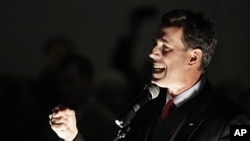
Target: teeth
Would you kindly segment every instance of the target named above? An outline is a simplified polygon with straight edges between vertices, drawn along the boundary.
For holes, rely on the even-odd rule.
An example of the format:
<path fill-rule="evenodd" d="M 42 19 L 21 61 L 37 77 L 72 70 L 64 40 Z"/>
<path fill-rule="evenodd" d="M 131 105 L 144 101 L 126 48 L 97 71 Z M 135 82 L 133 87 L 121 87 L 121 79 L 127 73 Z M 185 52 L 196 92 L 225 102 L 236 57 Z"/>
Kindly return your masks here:
<path fill-rule="evenodd" d="M 153 66 L 154 73 L 155 72 L 161 72 L 165 70 L 165 67 L 157 66 Z"/>
<path fill-rule="evenodd" d="M 164 69 L 164 67 L 156 66 L 152 67 L 155 69 Z"/>

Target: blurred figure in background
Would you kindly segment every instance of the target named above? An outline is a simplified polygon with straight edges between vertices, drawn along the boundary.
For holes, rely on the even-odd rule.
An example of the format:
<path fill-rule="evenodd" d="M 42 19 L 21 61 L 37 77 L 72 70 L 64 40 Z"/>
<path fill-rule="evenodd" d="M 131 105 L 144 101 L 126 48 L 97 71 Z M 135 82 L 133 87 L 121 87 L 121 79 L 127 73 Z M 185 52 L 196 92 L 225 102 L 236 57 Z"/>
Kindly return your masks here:
<path fill-rule="evenodd" d="M 66 38 L 56 37 L 58 38 L 54 38 L 50 39 L 44 44 L 43 49 L 44 58 L 45 68 L 51 69 L 56 67 L 57 66 L 61 63 L 63 59 L 66 55 L 72 53 L 73 51 L 74 53 L 75 47 L 74 43 L 70 40 Z"/>
<path fill-rule="evenodd" d="M 150 75 L 151 65 L 148 64 L 151 62 L 143 62 L 142 65 L 146 69 L 142 68 L 143 72 L 142 73 L 138 71 L 134 63 L 136 58 L 134 51 L 138 48 L 137 44 L 140 32 L 142 31 L 143 27 L 147 22 L 155 17 L 157 10 L 151 5 L 142 6 L 136 7 L 131 11 L 130 16 L 128 23 L 128 28 L 127 33 L 118 38 L 117 42 L 111 56 L 110 65 L 110 69 L 104 72 L 104 74 L 98 78 L 98 82 L 97 84 L 98 88 L 98 93 L 106 95 L 110 95 L 110 98 L 108 99 L 104 97 L 102 99 L 118 114 L 126 105 L 130 101 L 140 93 L 141 89 L 146 83 L 150 82 Z"/>
<path fill-rule="evenodd" d="M 66 56 L 74 52 L 75 48 L 75 47 L 74 43 L 70 40 L 65 38 L 57 37 L 58 38 L 53 38 L 48 40 L 44 45 L 43 47 L 44 65 L 44 69 L 43 69 L 41 74 L 38 79 L 38 82 L 36 86 L 38 96 L 40 100 L 41 101 L 46 113 L 49 112 L 52 107 L 56 104 L 54 95 L 57 93 L 56 89 L 58 82 L 58 68 L 65 56 Z M 48 105 L 43 105 L 43 103 L 45 103 Z"/>
<path fill-rule="evenodd" d="M 0 118 L 3 122 L 1 125 L 1 132 L 0 136 L 1 140 L 13 140 L 24 139 L 27 141 L 31 140 L 36 140 L 39 138 L 39 134 L 44 122 L 47 121 L 47 115 L 51 112 L 51 108 L 55 106 L 54 94 L 56 93 L 57 77 L 57 72 L 58 66 L 66 55 L 72 53 L 74 50 L 74 44 L 69 40 L 65 38 L 58 37 L 49 39 L 44 44 L 42 50 L 44 62 L 44 68 L 40 74 L 39 78 L 31 78 L 24 76 L 0 76 L 0 101 L 2 109 Z"/>
<path fill-rule="evenodd" d="M 47 120 L 47 116 L 46 115 L 51 112 L 51 110 L 57 103 L 58 105 L 57 101 L 56 96 L 58 92 L 59 78 L 59 66 L 67 55 L 71 54 L 76 51 L 75 50 L 75 45 L 70 39 L 62 37 L 52 37 L 54 38 L 50 38 L 43 44 L 42 48 L 43 62 L 44 67 L 39 75 L 30 86 L 31 88 L 31 94 L 22 100 L 23 103 L 33 103 L 28 105 L 30 106 L 28 107 L 34 108 L 28 111 L 33 111 L 32 113 L 36 115 L 36 120 L 33 120 L 36 122 L 31 123 L 35 127 L 39 129 L 37 134 L 41 134 L 40 133 L 41 128 Z"/>
<path fill-rule="evenodd" d="M 57 91 L 55 97 L 55 102 L 74 109 L 76 110 L 77 125 L 79 129 L 83 136 L 83 138 L 89 141 L 98 141 L 96 140 L 110 141 L 113 137 L 116 131 L 116 127 L 114 121 L 114 114 L 107 107 L 107 106 L 102 103 L 96 93 L 94 82 L 93 83 L 94 71 L 92 65 L 87 58 L 78 54 L 70 54 L 65 57 L 58 67 L 58 78 Z M 42 140 L 52 140 L 49 134 L 46 139 Z M 53 137 L 52 131 L 50 129 L 48 132 L 52 132 L 50 133 Z M 46 123 L 47 127 L 45 128 L 49 129 L 48 124 Z M 59 138 L 54 136 L 55 140 Z"/>

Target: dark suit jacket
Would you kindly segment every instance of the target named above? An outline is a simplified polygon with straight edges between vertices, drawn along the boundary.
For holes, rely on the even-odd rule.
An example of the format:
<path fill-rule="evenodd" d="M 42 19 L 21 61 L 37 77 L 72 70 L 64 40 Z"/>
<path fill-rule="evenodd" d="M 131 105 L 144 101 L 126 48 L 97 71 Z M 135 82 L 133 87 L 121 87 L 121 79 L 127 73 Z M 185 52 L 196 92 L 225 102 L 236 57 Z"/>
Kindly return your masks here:
<path fill-rule="evenodd" d="M 229 140 L 229 125 L 234 124 L 250 124 L 249 116 L 245 114 L 236 106 L 215 92 L 211 87 L 208 80 L 205 85 L 202 89 L 200 93 L 194 97 L 184 104 L 177 108 L 163 121 L 159 120 L 166 98 L 166 90 L 161 88 L 161 92 L 157 98 L 151 101 L 144 107 L 139 111 L 137 113 L 134 119 L 132 120 L 130 125 L 131 129 L 130 131 L 124 139 L 121 139 L 121 141 L 162 141 L 160 140 L 168 141 L 166 140 L 175 141 L 220 141 Z"/>

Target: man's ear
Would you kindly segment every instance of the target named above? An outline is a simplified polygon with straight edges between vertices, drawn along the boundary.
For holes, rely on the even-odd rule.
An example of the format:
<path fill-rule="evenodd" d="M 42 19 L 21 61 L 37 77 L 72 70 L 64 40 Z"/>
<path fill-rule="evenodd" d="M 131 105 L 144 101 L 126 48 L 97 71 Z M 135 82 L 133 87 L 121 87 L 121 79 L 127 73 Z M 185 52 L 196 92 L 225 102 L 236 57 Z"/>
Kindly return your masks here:
<path fill-rule="evenodd" d="M 190 54 L 189 65 L 193 65 L 201 62 L 202 55 L 202 51 L 199 49 L 194 49 L 190 51 Z"/>

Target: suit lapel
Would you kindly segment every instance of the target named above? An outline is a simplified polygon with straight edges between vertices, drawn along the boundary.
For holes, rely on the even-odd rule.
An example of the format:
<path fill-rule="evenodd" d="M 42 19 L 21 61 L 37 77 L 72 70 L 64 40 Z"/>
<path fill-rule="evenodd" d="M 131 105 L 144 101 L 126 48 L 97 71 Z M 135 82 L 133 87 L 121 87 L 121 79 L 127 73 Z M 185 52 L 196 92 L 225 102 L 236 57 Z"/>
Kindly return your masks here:
<path fill-rule="evenodd" d="M 206 117 L 209 112 L 209 104 L 211 100 L 211 89 L 208 83 L 208 81 L 202 90 L 198 95 L 188 102 L 189 103 L 184 116 L 180 123 L 176 129 L 170 140 L 171 141 L 180 141 L 178 140 L 185 141 L 189 141 L 195 132 L 200 126 L 204 121 Z M 186 104 L 182 105 L 185 106 Z"/>
<path fill-rule="evenodd" d="M 179 123 L 181 123 L 175 129 L 175 131 L 172 136 L 170 140 L 173 141 L 190 141 L 192 137 L 197 130 L 203 123 L 206 119 L 207 114 L 210 112 L 210 104 L 213 99 L 212 92 L 212 90 L 210 86 L 207 81 L 205 85 L 199 94 L 186 103 L 180 107 L 178 108 L 181 108 L 179 112 L 181 113 L 184 111 L 185 113 L 181 115 L 182 118 Z M 162 111 L 162 109 L 165 103 L 166 97 L 166 92 L 164 89 L 157 98 L 151 101 L 143 108 L 137 113 L 138 115 L 132 121 L 132 122 L 137 123 L 135 128 L 131 126 L 132 131 L 133 130 L 137 130 L 136 131 L 130 133 L 135 133 L 130 135 L 129 139 L 140 141 L 150 141 L 152 138 L 152 134 L 154 131 L 156 123 Z M 148 117 L 143 117 L 141 116 L 145 115 Z M 135 124 L 130 124 L 133 125 Z"/>

